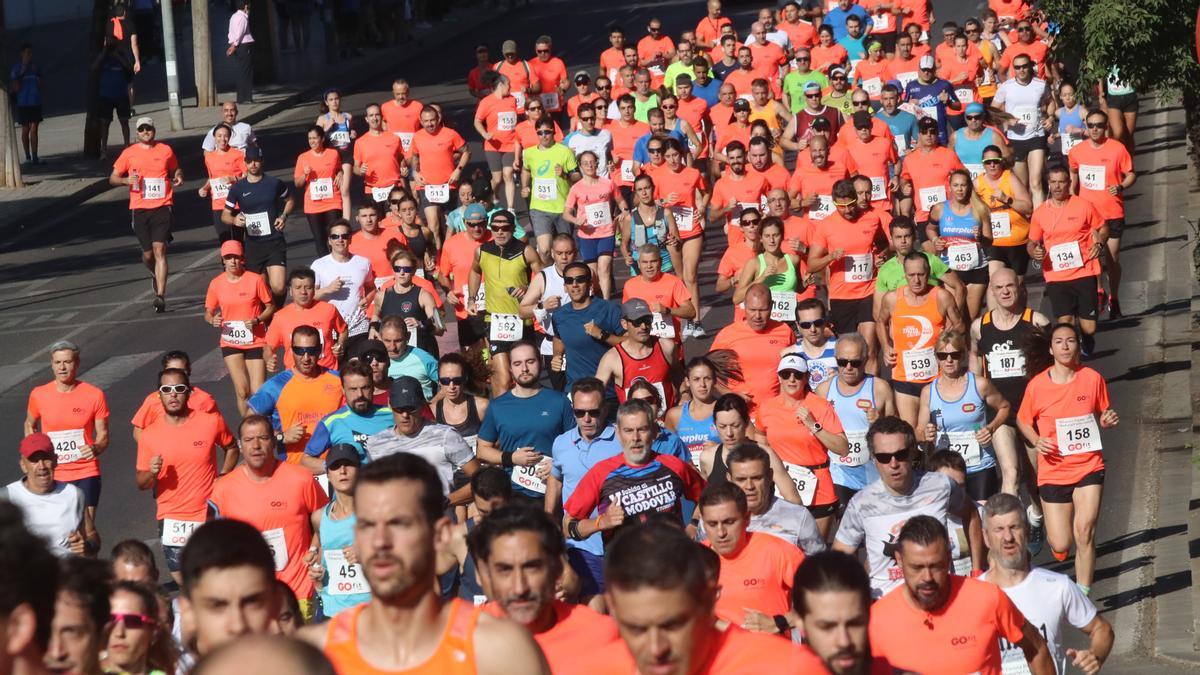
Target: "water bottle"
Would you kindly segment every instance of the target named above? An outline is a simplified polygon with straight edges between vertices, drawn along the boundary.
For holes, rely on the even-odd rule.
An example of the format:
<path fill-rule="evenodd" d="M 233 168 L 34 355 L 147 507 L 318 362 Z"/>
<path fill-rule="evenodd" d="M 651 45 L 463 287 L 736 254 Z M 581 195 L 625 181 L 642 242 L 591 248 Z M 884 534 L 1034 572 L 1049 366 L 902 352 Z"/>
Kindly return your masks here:
<path fill-rule="evenodd" d="M 133 180 L 132 184 L 130 186 L 130 192 L 135 193 L 141 193 L 141 181 L 139 173 L 137 170 L 131 170 L 130 175 Z"/>
<path fill-rule="evenodd" d="M 942 415 L 940 410 L 935 410 L 931 412 L 931 420 L 937 430 L 935 437 L 934 447 L 935 451 L 950 450 L 950 442 L 947 434 L 944 433 L 944 428 L 942 420 Z"/>

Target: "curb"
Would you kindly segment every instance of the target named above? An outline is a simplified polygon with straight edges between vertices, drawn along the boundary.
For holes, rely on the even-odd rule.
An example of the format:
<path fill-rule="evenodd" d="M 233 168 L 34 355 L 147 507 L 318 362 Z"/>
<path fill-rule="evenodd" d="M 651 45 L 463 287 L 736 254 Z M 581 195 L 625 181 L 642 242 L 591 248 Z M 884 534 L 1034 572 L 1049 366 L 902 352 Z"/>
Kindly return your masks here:
<path fill-rule="evenodd" d="M 346 61 L 339 64 L 348 76 L 338 84 L 345 88 L 354 88 L 394 68 L 398 62 L 406 60 L 432 47 L 447 43 L 474 29 L 486 24 L 501 16 L 519 13 L 519 9 L 486 8 L 483 2 L 459 8 L 463 15 L 450 14 L 430 32 L 405 44 Z M 18 216 L 16 222 L 0 224 L 0 233 L 6 240 L 5 246 L 9 247 L 35 235 L 63 215 L 64 209 L 78 205 L 113 189 L 106 175 L 93 180 L 79 179 L 82 183 L 68 194 L 48 200 L 46 204 Z M 240 121 L 255 125 L 295 106 L 300 102 L 317 95 L 326 88 L 328 84 L 314 84 L 289 94 L 259 110 L 241 117 Z M 199 126 L 194 134 L 182 134 L 169 139 L 172 143 L 202 138 L 208 128 Z M 323 79 L 328 73 L 317 77 Z"/>

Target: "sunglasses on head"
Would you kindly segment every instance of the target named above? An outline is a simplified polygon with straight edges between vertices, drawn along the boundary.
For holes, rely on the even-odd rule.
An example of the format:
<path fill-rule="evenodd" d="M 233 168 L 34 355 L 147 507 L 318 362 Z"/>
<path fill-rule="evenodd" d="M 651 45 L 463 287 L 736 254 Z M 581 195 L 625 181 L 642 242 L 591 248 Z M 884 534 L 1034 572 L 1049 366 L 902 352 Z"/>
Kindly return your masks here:
<path fill-rule="evenodd" d="M 175 384 L 173 385 L 161 385 L 158 389 L 160 393 L 167 394 L 180 394 L 188 392 L 191 388 L 185 384 Z"/>
<path fill-rule="evenodd" d="M 874 453 L 874 458 L 876 462 L 883 465 L 887 465 L 891 464 L 893 460 L 900 462 L 905 462 L 909 461 L 911 457 L 911 453 L 908 447 L 894 453 Z"/>
<path fill-rule="evenodd" d="M 839 367 L 849 367 L 857 369 L 862 368 L 865 362 L 863 359 L 851 359 L 837 358 L 836 362 Z"/>
<path fill-rule="evenodd" d="M 786 369 L 778 373 L 779 378 L 783 380 L 800 379 L 807 377 L 807 373 L 803 373 L 797 370 L 791 369 Z"/>
<path fill-rule="evenodd" d="M 351 234 L 349 233 L 340 234 L 330 233 L 327 237 L 331 240 L 348 240 L 351 238 Z"/>
<path fill-rule="evenodd" d="M 579 274 L 581 275 L 563 276 L 564 285 L 585 284 L 590 283 L 591 279 L 590 274 Z"/>
<path fill-rule="evenodd" d="M 947 360 L 949 359 L 960 360 L 964 353 L 960 350 L 952 350 L 954 351 L 939 352 L 935 352 L 935 355 L 938 360 Z"/>
<path fill-rule="evenodd" d="M 307 356 L 311 356 L 315 357 L 320 355 L 322 350 L 321 346 L 313 346 L 303 347 L 292 345 L 291 350 L 295 355 L 300 357 Z"/>
<path fill-rule="evenodd" d="M 155 618 L 144 614 L 122 613 L 115 612 L 110 614 L 110 621 L 114 624 L 122 622 L 127 629 L 140 629 L 146 627 L 155 625 L 157 623 Z"/>
<path fill-rule="evenodd" d="M 812 321 L 801 321 L 796 324 L 803 330 L 807 330 L 813 328 L 822 328 L 827 325 L 827 321 L 824 319 L 819 319 Z"/>
<path fill-rule="evenodd" d="M 466 377 L 462 376 L 456 377 L 439 377 L 439 383 L 443 386 L 449 386 L 453 385 L 458 386 L 462 386 L 466 381 Z"/>
<path fill-rule="evenodd" d="M 574 417 L 581 419 L 585 417 L 600 418 L 601 409 L 597 408 L 589 409 L 573 408 Z"/>

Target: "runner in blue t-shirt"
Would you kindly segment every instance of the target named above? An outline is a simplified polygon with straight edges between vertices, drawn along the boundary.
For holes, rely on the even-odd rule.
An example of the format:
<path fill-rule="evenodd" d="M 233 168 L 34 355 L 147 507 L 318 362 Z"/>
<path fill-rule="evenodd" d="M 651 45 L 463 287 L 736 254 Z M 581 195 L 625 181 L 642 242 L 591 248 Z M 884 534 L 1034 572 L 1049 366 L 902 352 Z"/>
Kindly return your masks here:
<path fill-rule="evenodd" d="M 962 105 L 959 101 L 950 83 L 943 79 L 936 77 L 934 60 L 931 55 L 924 55 L 919 62 L 918 79 L 909 82 L 905 90 L 904 100 L 914 104 L 928 116 L 937 120 L 939 132 L 939 142 L 943 145 L 948 145 L 947 121 L 947 107 L 961 109 Z"/>

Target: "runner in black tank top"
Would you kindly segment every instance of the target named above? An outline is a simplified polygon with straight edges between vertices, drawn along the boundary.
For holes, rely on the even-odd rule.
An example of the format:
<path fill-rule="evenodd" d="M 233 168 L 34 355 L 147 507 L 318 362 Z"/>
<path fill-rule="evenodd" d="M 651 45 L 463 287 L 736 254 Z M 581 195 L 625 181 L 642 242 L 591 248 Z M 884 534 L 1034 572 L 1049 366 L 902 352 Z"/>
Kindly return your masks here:
<path fill-rule="evenodd" d="M 435 407 L 435 417 L 438 423 L 445 424 L 454 428 L 459 434 L 465 438 L 477 435 L 481 425 L 481 419 L 478 413 L 474 397 L 468 394 L 465 400 L 467 407 L 467 416 L 465 420 L 458 424 L 454 424 L 447 421 L 445 417 L 443 407 L 446 400 L 442 399 L 438 400 Z"/>
<path fill-rule="evenodd" d="M 404 293 L 396 292 L 394 287 L 386 289 L 380 311 L 380 316 L 396 315 L 405 318 L 414 318 L 421 324 L 416 333 L 416 346 L 432 355 L 435 359 L 440 357 L 437 341 L 431 329 L 429 318 L 419 301 L 420 294 L 423 290 L 419 286 L 414 286 Z"/>
<path fill-rule="evenodd" d="M 998 329 L 992 318 L 993 311 L 988 310 L 980 319 L 978 347 L 979 354 L 986 359 L 986 375 L 1015 409 L 1020 407 L 1028 379 L 1022 349 L 1034 327 L 1032 309 L 1025 308 L 1012 328 L 1005 330 Z"/>

